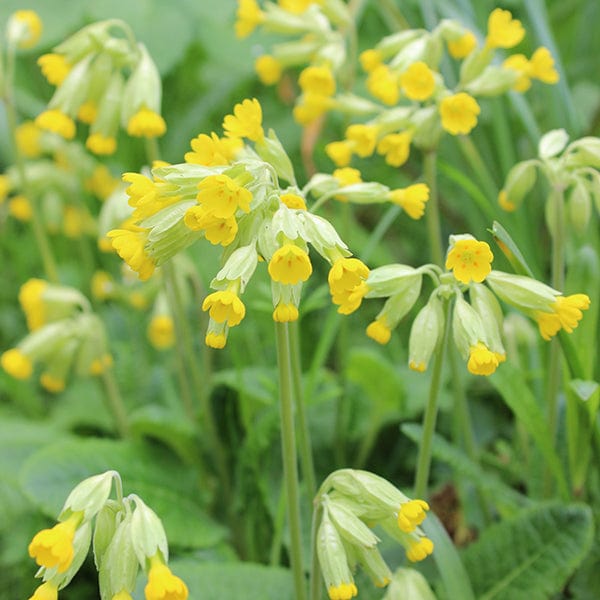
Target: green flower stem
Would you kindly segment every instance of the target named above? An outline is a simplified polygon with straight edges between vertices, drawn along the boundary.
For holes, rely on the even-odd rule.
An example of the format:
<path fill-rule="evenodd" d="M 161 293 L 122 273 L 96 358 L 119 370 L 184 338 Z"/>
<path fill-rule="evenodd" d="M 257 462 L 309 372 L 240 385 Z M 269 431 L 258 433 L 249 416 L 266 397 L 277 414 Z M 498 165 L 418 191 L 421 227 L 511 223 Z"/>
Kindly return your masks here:
<path fill-rule="evenodd" d="M 553 288 L 562 292 L 564 288 L 565 278 L 565 261 L 564 257 L 565 239 L 564 189 L 560 183 L 554 183 L 548 202 L 550 202 L 550 228 L 552 239 L 551 279 Z M 560 342 L 555 336 L 550 342 L 547 372 L 546 399 L 548 426 L 551 438 L 556 439 L 559 405 L 559 391 L 561 379 L 561 367 Z M 552 476 L 548 468 L 546 470 L 544 480 L 544 488 L 547 494 L 551 494 Z"/>
<path fill-rule="evenodd" d="M 311 440 L 305 408 L 302 380 L 302 372 L 300 354 L 300 344 L 298 328 L 298 321 L 290 323 L 289 328 L 292 376 L 293 384 L 295 405 L 298 422 L 297 434 L 298 432 L 299 449 L 302 467 L 302 472 L 305 484 L 307 494 L 310 498 L 316 491 L 316 481 Z"/>
<path fill-rule="evenodd" d="M 430 191 L 430 196 L 426 206 L 426 223 L 432 263 L 443 266 L 443 255 L 442 238 L 439 207 L 439 202 L 437 186 L 437 153 L 435 149 L 424 152 L 424 172 L 425 182 L 428 186 Z"/>
<path fill-rule="evenodd" d="M 280 409 L 283 467 L 286 492 L 287 507 L 290 536 L 290 553 L 296 600 L 306 600 L 306 584 L 302 562 L 302 551 L 298 473 L 295 437 L 292 374 L 290 341 L 287 323 L 275 323 L 276 333 L 280 396 Z"/>
<path fill-rule="evenodd" d="M 317 549 L 317 534 L 322 512 L 320 501 L 313 509 L 313 513 L 311 529 L 311 554 L 310 587 L 310 600 L 321 600 L 322 581 Z"/>
<path fill-rule="evenodd" d="M 129 426 L 127 413 L 115 376 L 111 367 L 104 369 L 100 377 L 102 382 L 105 394 L 104 395 L 107 406 L 114 419 L 116 429 L 121 437 L 127 437 L 129 434 Z"/>
<path fill-rule="evenodd" d="M 480 207 L 484 212 L 486 217 L 490 220 L 494 220 L 496 216 L 496 211 L 490 199 L 496 200 L 498 193 L 498 188 L 490 172 L 477 147 L 469 136 L 459 136 L 456 138 L 463 154 L 470 166 L 477 176 L 485 192 L 488 201 L 486 205 Z"/>
<path fill-rule="evenodd" d="M 419 450 L 415 480 L 415 498 L 422 498 L 426 497 L 431 462 L 432 440 L 435 429 L 441 380 L 444 358 L 448 344 L 450 329 L 449 319 L 450 315 L 450 301 L 445 300 L 445 328 L 443 339 L 439 342 L 434 354 L 434 361 L 431 378 L 428 399 L 423 419 L 423 434 Z"/>
<path fill-rule="evenodd" d="M 38 207 L 34 205 L 34 201 L 26 173 L 24 159 L 18 147 L 16 140 L 17 120 L 14 96 L 15 47 L 10 45 L 7 54 L 7 62 L 6 77 L 4 82 L 3 97 L 10 137 L 21 187 L 25 196 L 32 205 L 32 228 L 41 257 L 46 278 L 52 283 L 58 283 L 59 281 L 57 265 L 45 230 L 43 225 Z"/>

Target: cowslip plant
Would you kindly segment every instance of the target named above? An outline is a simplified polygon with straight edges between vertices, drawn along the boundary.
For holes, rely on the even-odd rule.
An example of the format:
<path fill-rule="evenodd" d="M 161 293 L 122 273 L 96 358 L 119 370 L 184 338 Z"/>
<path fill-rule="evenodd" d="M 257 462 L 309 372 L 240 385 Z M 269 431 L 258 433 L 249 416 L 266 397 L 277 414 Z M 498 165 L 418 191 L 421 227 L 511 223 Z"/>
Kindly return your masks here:
<path fill-rule="evenodd" d="M 103 600 L 131 600 L 140 566 L 147 575 L 147 583 L 144 591 L 146 600 L 160 600 L 168 597 L 174 600 L 186 600 L 188 593 L 187 587 L 183 581 L 172 573 L 168 566 L 168 544 L 164 528 L 158 516 L 135 494 L 124 497 L 120 474 L 113 470 L 84 479 L 69 494 L 58 516 L 58 522 L 54 527 L 37 532 L 28 547 L 29 554 L 40 567 L 36 575 L 43 581 L 29 600 L 56 600 L 59 592 L 67 586 L 81 567 L 92 544 L 95 564 L 99 574 L 100 596 Z M 116 500 L 110 498 L 113 482 L 116 490 Z"/>
<path fill-rule="evenodd" d="M 330 600 L 349 600 L 359 594 L 352 573 L 356 565 L 360 564 L 378 588 L 386 587 L 392 579 L 391 571 L 377 548 L 380 539 L 371 529 L 377 525 L 405 548 L 407 559 L 412 562 L 422 561 L 433 552 L 433 543 L 424 534 L 419 526 L 425 519 L 429 506 L 424 500 L 410 499 L 388 481 L 368 471 L 341 469 L 329 475 L 322 484 L 314 500 L 315 509 L 313 527 L 316 532 L 314 547 Z"/>

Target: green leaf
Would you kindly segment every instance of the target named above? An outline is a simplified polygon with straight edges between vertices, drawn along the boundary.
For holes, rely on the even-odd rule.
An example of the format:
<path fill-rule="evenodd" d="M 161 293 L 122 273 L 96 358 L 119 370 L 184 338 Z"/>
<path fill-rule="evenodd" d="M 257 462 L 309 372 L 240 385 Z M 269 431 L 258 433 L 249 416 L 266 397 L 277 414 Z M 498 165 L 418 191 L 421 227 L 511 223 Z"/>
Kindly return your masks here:
<path fill-rule="evenodd" d="M 469 576 L 469 570 L 465 568 L 460 556 L 442 524 L 436 515 L 430 512 L 421 526 L 425 533 L 434 543 L 434 551 L 432 556 L 440 575 L 445 593 L 444 597 L 448 600 L 475 600 L 475 596 Z"/>
<path fill-rule="evenodd" d="M 526 505 L 530 502 L 527 497 L 523 496 L 506 485 L 497 477 L 482 469 L 478 464 L 473 461 L 460 449 L 448 442 L 438 434 L 434 434 L 432 445 L 432 454 L 436 459 L 449 465 L 454 470 L 456 475 L 460 475 L 494 500 L 495 504 L 504 504 L 507 508 L 512 509 Z M 414 442 L 418 444 L 422 438 L 422 426 L 417 424 L 406 424 L 401 427 L 402 432 Z"/>
<path fill-rule="evenodd" d="M 501 224 L 494 220 L 491 231 L 498 246 L 502 251 L 517 274 L 533 277 L 533 273 L 515 242 Z"/>
<path fill-rule="evenodd" d="M 564 471 L 558 456 L 554 448 L 553 443 L 546 424 L 546 418 L 536 401 L 526 382 L 522 372 L 509 363 L 505 363 L 488 379 L 500 394 L 505 402 L 528 432 L 532 436 L 555 478 L 563 497 L 567 498 L 569 494 Z"/>
<path fill-rule="evenodd" d="M 24 465 L 21 474 L 23 488 L 32 501 L 48 516 L 56 517 L 70 491 L 84 478 L 113 469 L 121 473 L 125 493 L 135 492 L 156 512 L 163 522 L 171 544 L 186 547 L 206 547 L 218 543 L 225 535 L 224 529 L 207 515 L 198 503 L 202 500 L 201 490 L 188 468 L 178 462 L 162 447 L 155 447 L 142 443 L 95 439 L 82 440 L 78 439 L 53 444 L 40 450 L 31 456 Z"/>
<path fill-rule="evenodd" d="M 593 535 L 593 521 L 591 509 L 584 505 L 546 505 L 522 512 L 516 519 L 499 523 L 485 530 L 480 539 L 468 547 L 463 556 L 466 567 L 471 575 L 474 589 L 479 600 L 546 600 L 561 590 L 569 577 L 583 560 L 591 546 Z"/>
<path fill-rule="evenodd" d="M 172 560 L 169 565 L 173 572 L 179 577 L 184 580 L 189 589 L 189 597 L 204 600 L 242 599 L 247 600 L 293 600 L 294 596 L 291 572 L 281 567 L 271 567 L 250 563 L 211 563 L 195 561 L 190 559 Z M 137 597 L 142 598 L 142 586 L 140 581 Z"/>

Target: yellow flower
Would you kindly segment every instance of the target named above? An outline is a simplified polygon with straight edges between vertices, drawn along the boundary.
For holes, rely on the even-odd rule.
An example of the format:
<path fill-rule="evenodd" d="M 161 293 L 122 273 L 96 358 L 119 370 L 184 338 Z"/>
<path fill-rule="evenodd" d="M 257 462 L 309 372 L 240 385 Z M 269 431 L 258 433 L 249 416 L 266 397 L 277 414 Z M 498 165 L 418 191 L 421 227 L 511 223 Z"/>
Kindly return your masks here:
<path fill-rule="evenodd" d="M 141 228 L 136 228 L 135 230 L 119 229 L 112 230 L 107 233 L 107 236 L 112 239 L 112 245 L 119 255 L 128 265 L 133 270 L 138 273 L 139 280 L 145 281 L 151 277 L 155 269 L 155 260 L 147 254 L 145 250 L 145 246 L 147 241 L 148 231 Z"/>
<path fill-rule="evenodd" d="M 377 153 L 385 156 L 386 163 L 394 167 L 398 167 L 404 164 L 408 159 L 410 151 L 410 144 L 412 140 L 412 133 L 408 132 L 401 132 L 403 133 L 389 134 L 380 139 L 377 145 Z"/>
<path fill-rule="evenodd" d="M 360 170 L 348 167 L 343 167 L 345 168 L 340 168 L 333 171 L 332 175 L 339 183 L 343 187 L 363 182 L 362 181 Z"/>
<path fill-rule="evenodd" d="M 429 509 L 428 503 L 419 499 L 413 499 L 401 504 L 398 513 L 397 520 L 399 529 L 405 533 L 409 533 L 415 530 L 417 526 L 423 522 Z"/>
<path fill-rule="evenodd" d="M 501 361 L 498 357 L 497 353 L 493 352 L 482 342 L 478 342 L 475 346 L 470 347 L 469 353 L 469 357 L 467 365 L 469 372 L 475 375 L 483 375 L 485 376 L 493 374 Z"/>
<path fill-rule="evenodd" d="M 58 393 L 64 390 L 66 385 L 65 380 L 49 373 L 42 373 L 40 377 L 40 383 L 43 388 L 47 391 L 53 393 Z"/>
<path fill-rule="evenodd" d="M 350 125 L 346 130 L 345 137 L 350 142 L 354 142 L 353 151 L 360 157 L 367 157 L 372 155 L 375 149 L 377 139 L 378 127 L 375 125 L 359 124 Z"/>
<path fill-rule="evenodd" d="M 73 542 L 75 532 L 83 517 L 83 512 L 78 511 L 73 513 L 64 521 L 57 524 L 52 528 L 42 530 L 35 535 L 28 547 L 28 553 L 33 558 L 39 566 L 49 569 L 56 567 L 59 574 L 63 573 L 67 570 L 71 563 L 74 555 Z"/>
<path fill-rule="evenodd" d="M 359 59 L 362 67 L 364 71 L 369 73 L 375 69 L 382 64 L 382 56 L 380 51 L 375 49 L 367 49 L 360 54 Z"/>
<path fill-rule="evenodd" d="M 327 65 L 320 66 L 310 66 L 304 69 L 300 74 L 298 82 L 304 94 L 311 93 L 326 96 L 331 96 L 335 93 L 336 87 L 335 79 L 331 70 Z"/>
<path fill-rule="evenodd" d="M 452 135 L 467 134 L 477 125 L 477 117 L 480 112 L 480 108 L 475 99 L 465 92 L 460 93 L 444 98 L 440 103 L 439 107 L 441 118 L 442 127 Z"/>
<path fill-rule="evenodd" d="M 254 67 L 256 72 L 261 82 L 265 85 L 273 85 L 279 82 L 281 78 L 283 69 L 281 63 L 276 58 L 271 55 L 262 55 L 255 60 Z"/>
<path fill-rule="evenodd" d="M 6 175 L 0 174 L 0 205 L 5 201 L 8 194 L 11 190 L 12 186 L 10 178 Z"/>
<path fill-rule="evenodd" d="M 34 47 L 38 42 L 42 32 L 43 26 L 42 22 L 37 13 L 32 10 L 18 10 L 11 15 L 11 19 L 21 24 L 23 28 L 20 34 L 18 44 L 17 44 L 19 48 L 28 49 Z"/>
<path fill-rule="evenodd" d="M 28 600 L 57 600 L 58 596 L 58 586 L 50 581 L 47 581 L 39 586 L 35 591 L 33 595 Z"/>
<path fill-rule="evenodd" d="M 325 152 L 334 163 L 339 167 L 345 167 L 350 163 L 354 145 L 349 142 L 344 140 L 345 141 L 337 141 L 328 143 L 325 147 Z"/>
<path fill-rule="evenodd" d="M 290 303 L 279 303 L 275 308 L 272 315 L 274 322 L 290 322 L 298 320 L 299 315 L 298 308 L 294 304 Z"/>
<path fill-rule="evenodd" d="M 77 114 L 77 118 L 83 123 L 88 124 L 92 124 L 96 120 L 98 113 L 98 107 L 95 101 L 91 100 L 88 100 L 79 107 Z"/>
<path fill-rule="evenodd" d="M 366 280 L 369 274 L 369 269 L 363 262 L 355 258 L 341 258 L 335 261 L 328 274 L 328 281 L 333 303 L 339 306 L 338 311 L 341 314 L 349 314 L 355 311 L 360 305 L 364 296 L 368 291 Z"/>
<path fill-rule="evenodd" d="M 223 218 L 219 218 L 208 212 L 201 206 L 195 206 L 188 209 L 184 216 L 184 224 L 190 229 L 194 231 L 204 231 L 205 238 L 214 245 L 220 244 L 223 246 L 227 246 L 234 240 L 238 230 L 237 222 L 234 216 Z"/>
<path fill-rule="evenodd" d="M 461 59 L 467 57 L 477 45 L 477 41 L 475 36 L 472 32 L 468 31 L 456 40 L 450 41 L 448 43 L 448 50 L 452 57 L 456 59 Z"/>
<path fill-rule="evenodd" d="M 334 586 L 333 585 L 328 588 L 328 593 L 330 600 L 351 600 L 351 598 L 356 597 L 358 593 L 357 586 L 353 583 L 344 583 Z"/>
<path fill-rule="evenodd" d="M 150 322 L 147 329 L 147 336 L 153 347 L 159 350 L 167 349 L 173 346 L 175 339 L 173 319 L 168 315 L 155 315 Z"/>
<path fill-rule="evenodd" d="M 36 278 L 32 278 L 22 285 L 20 289 L 18 298 L 22 309 L 26 317 L 28 327 L 31 331 L 35 331 L 44 325 L 46 321 L 45 309 L 43 299 L 43 295 L 46 290 L 48 285 L 46 281 Z"/>
<path fill-rule="evenodd" d="M 146 600 L 186 600 L 188 596 L 188 589 L 184 582 L 178 577 L 172 574 L 169 568 L 157 557 L 153 557 L 148 577 L 148 582 L 144 589 Z"/>
<path fill-rule="evenodd" d="M 243 143 L 241 139 L 233 137 L 229 138 L 220 138 L 213 131 L 210 136 L 202 133 L 190 141 L 192 152 L 186 153 L 184 158 L 187 163 L 208 166 L 225 165 L 229 164 L 234 160 L 237 153 L 243 147 Z"/>
<path fill-rule="evenodd" d="M 162 136 L 166 131 L 166 124 L 161 115 L 147 108 L 142 107 L 129 119 L 126 129 L 128 134 L 134 137 L 139 137 L 152 138 Z"/>
<path fill-rule="evenodd" d="M 424 101 L 431 97 L 435 89 L 435 80 L 433 72 L 423 61 L 417 61 L 409 66 L 400 76 L 400 83 L 403 92 L 409 99 L 417 101 Z"/>
<path fill-rule="evenodd" d="M 409 548 L 406 552 L 407 558 L 412 562 L 417 562 L 423 560 L 433 552 L 434 546 L 432 541 L 426 537 L 422 537 L 417 541 L 411 541 Z"/>
<path fill-rule="evenodd" d="M 93 360 L 90 365 L 89 372 L 91 375 L 98 376 L 105 372 L 109 368 L 113 365 L 113 357 L 109 354 L 105 354 L 100 357 Z"/>
<path fill-rule="evenodd" d="M 465 284 L 469 284 L 471 280 L 478 283 L 482 282 L 491 271 L 491 263 L 493 260 L 493 254 L 488 244 L 485 242 L 472 239 L 461 239 L 456 242 L 448 254 L 445 265 L 447 269 L 453 270 L 454 277 L 459 281 Z"/>
<path fill-rule="evenodd" d="M 226 335 L 224 333 L 220 333 L 208 332 L 205 337 L 205 344 L 210 347 L 216 349 L 221 349 L 225 347 L 227 339 Z"/>
<path fill-rule="evenodd" d="M 235 33 L 238 38 L 242 38 L 246 37 L 260 24 L 264 21 L 265 17 L 256 0 L 238 0 L 238 8 L 236 14 L 237 19 L 235 23 Z"/>
<path fill-rule="evenodd" d="M 305 210 L 307 209 L 305 201 L 302 197 L 296 194 L 291 193 L 281 194 L 280 198 L 281 202 L 291 209 L 296 209 Z"/>
<path fill-rule="evenodd" d="M 127 590 L 123 589 L 118 593 L 114 595 L 113 595 L 111 600 L 132 600 L 132 596 L 131 595 Z"/>
<path fill-rule="evenodd" d="M 273 281 L 288 285 L 294 285 L 301 281 L 306 281 L 312 273 L 312 266 L 307 253 L 301 248 L 293 244 L 288 243 L 279 248 L 273 255 L 268 266 L 268 271 Z"/>
<path fill-rule="evenodd" d="M 262 109 L 260 104 L 257 99 L 246 99 L 234 106 L 233 114 L 224 116 L 223 128 L 227 137 L 242 138 L 247 138 L 253 141 L 258 141 L 263 139 L 264 133 L 262 126 Z"/>
<path fill-rule="evenodd" d="M 488 22 L 488 30 L 486 40 L 486 46 L 492 48 L 511 48 L 520 43 L 525 35 L 525 31 L 520 21 L 512 18 L 510 11 L 497 8 L 489 15 Z"/>
<path fill-rule="evenodd" d="M 2 367 L 8 374 L 17 379 L 24 380 L 29 378 L 33 371 L 33 366 L 30 359 L 17 348 L 6 350 L 0 357 L 0 363 Z"/>
<path fill-rule="evenodd" d="M 539 327 L 540 333 L 545 340 L 550 340 L 561 328 L 570 334 L 576 328 L 583 315 L 582 311 L 588 309 L 590 305 L 590 298 L 585 294 L 576 294 L 568 296 L 557 296 L 556 301 L 552 304 L 550 308 L 553 312 L 547 312 L 537 311 L 534 315 Z"/>
<path fill-rule="evenodd" d="M 198 192 L 197 197 L 198 203 L 202 205 L 204 211 L 220 219 L 226 219 L 234 215 L 237 210 L 240 209 L 247 213 L 250 209 L 250 203 L 252 200 L 252 193 L 248 190 L 237 183 L 237 181 L 224 174 L 211 175 L 202 179 L 198 185 Z"/>
<path fill-rule="evenodd" d="M 245 306 L 236 293 L 230 290 L 223 290 L 212 293 L 205 298 L 202 307 L 202 311 L 208 311 L 211 318 L 218 323 L 226 323 L 230 327 L 236 326 L 242 321 L 245 316 Z"/>
<path fill-rule="evenodd" d="M 57 109 L 51 109 L 43 112 L 35 118 L 35 124 L 42 129 L 56 133 L 68 140 L 73 139 L 76 130 L 74 121 L 67 115 Z"/>
<path fill-rule="evenodd" d="M 388 195 L 389 199 L 396 204 L 402 207 L 405 212 L 413 219 L 418 220 L 424 215 L 425 209 L 425 204 L 429 198 L 429 189 L 427 185 L 423 183 L 418 183 L 402 189 L 391 190 Z"/>
<path fill-rule="evenodd" d="M 32 121 L 26 121 L 16 128 L 16 142 L 19 152 L 27 158 L 36 158 L 40 156 L 42 150 L 40 145 L 41 131 L 39 127 Z"/>
<path fill-rule="evenodd" d="M 330 96 L 310 92 L 306 92 L 300 97 L 299 102 L 293 109 L 293 114 L 295 121 L 304 126 L 311 124 L 324 114 L 335 104 Z"/>
<path fill-rule="evenodd" d="M 301 14 L 306 11 L 309 6 L 314 3 L 317 4 L 321 4 L 323 0 L 278 0 L 278 3 L 281 8 L 293 14 Z"/>
<path fill-rule="evenodd" d="M 381 319 L 377 319 L 370 323 L 366 330 L 366 335 L 380 344 L 384 345 L 388 343 L 391 337 L 391 331 L 384 321 Z"/>
<path fill-rule="evenodd" d="M 549 50 L 544 47 L 540 47 L 533 54 L 529 62 L 530 69 L 529 74 L 533 78 L 548 84 L 556 84 L 559 80 L 559 75 L 555 68 L 554 60 Z"/>
<path fill-rule="evenodd" d="M 116 151 L 117 143 L 115 138 L 111 136 L 105 136 L 100 133 L 94 133 L 89 136 L 86 141 L 86 147 L 95 154 L 100 155 L 111 155 Z"/>
<path fill-rule="evenodd" d="M 17 195 L 10 199 L 8 206 L 8 211 L 11 216 L 20 221 L 25 222 L 30 221 L 33 215 L 33 209 L 27 197 L 21 195 Z"/>
<path fill-rule="evenodd" d="M 390 106 L 397 104 L 400 94 L 398 77 L 386 64 L 380 64 L 371 70 L 366 82 L 366 86 L 371 95 L 380 100 L 384 103 Z"/>
<path fill-rule="evenodd" d="M 513 89 L 518 92 L 525 92 L 531 87 L 530 70 L 530 64 L 525 55 L 521 54 L 515 54 L 508 57 L 502 64 L 503 68 L 511 69 L 517 72 L 519 76 L 514 85 L 513 84 Z"/>
<path fill-rule="evenodd" d="M 55 53 L 49 53 L 40 56 L 37 60 L 37 63 L 47 81 L 52 85 L 57 86 L 61 85 L 71 70 L 71 66 L 66 59 L 64 55 Z"/>
<path fill-rule="evenodd" d="M 85 189 L 96 195 L 99 199 L 104 200 L 114 191 L 118 184 L 117 179 L 113 177 L 109 169 L 104 165 L 99 165 L 94 168 L 91 176 L 84 181 Z"/>

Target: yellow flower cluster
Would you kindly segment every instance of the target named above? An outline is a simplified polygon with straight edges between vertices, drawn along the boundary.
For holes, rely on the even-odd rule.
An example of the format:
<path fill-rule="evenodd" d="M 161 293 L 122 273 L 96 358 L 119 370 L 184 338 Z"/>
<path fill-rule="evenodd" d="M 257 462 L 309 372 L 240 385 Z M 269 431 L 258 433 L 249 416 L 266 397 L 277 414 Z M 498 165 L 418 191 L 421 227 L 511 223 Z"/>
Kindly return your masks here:
<path fill-rule="evenodd" d="M 68 140 L 73 139 L 76 133 L 75 119 L 90 126 L 86 146 L 95 155 L 112 155 L 117 149 L 117 136 L 120 123 L 124 123 L 127 132 L 130 136 L 151 138 L 161 136 L 166 132 L 166 125 L 160 113 L 161 81 L 156 66 L 143 45 L 134 43 L 133 35 L 126 23 L 114 19 L 89 25 L 55 48 L 54 52 L 43 55 L 37 60 L 42 72 L 50 84 L 58 87 L 47 108 L 34 121 L 41 129 L 53 132 Z M 119 61 L 113 59 L 114 48 L 117 43 L 123 56 Z M 121 29 L 125 35 L 116 37 L 115 29 Z"/>

